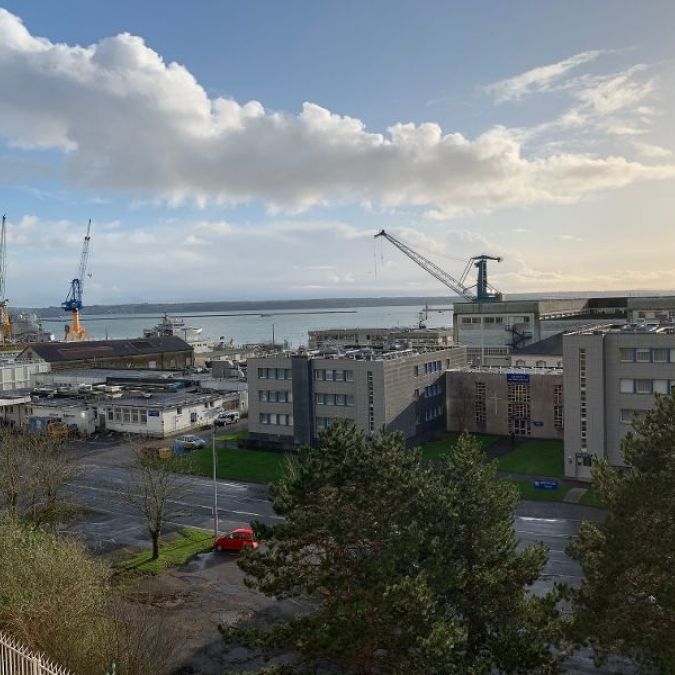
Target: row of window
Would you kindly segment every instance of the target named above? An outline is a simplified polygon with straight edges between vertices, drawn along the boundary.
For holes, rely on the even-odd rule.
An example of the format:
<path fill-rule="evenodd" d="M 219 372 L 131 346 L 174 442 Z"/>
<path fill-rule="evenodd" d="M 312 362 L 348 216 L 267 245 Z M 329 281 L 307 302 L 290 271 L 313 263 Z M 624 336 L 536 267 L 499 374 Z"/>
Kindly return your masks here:
<path fill-rule="evenodd" d="M 489 325 L 490 324 L 503 324 L 505 319 L 510 319 L 511 323 L 529 323 L 531 317 L 527 316 L 513 316 L 509 317 L 495 316 L 477 317 L 473 316 L 469 317 L 462 317 L 462 325 L 478 325 L 482 323 Z"/>
<path fill-rule="evenodd" d="M 425 409 L 424 414 L 424 420 L 428 422 L 429 421 L 439 418 L 443 413 L 443 408 L 440 404 L 436 406 L 432 406 Z"/>
<path fill-rule="evenodd" d="M 287 390 L 266 390 L 268 391 L 261 390 L 259 393 L 259 401 L 264 402 L 289 403 L 293 401 L 292 392 Z"/>
<path fill-rule="evenodd" d="M 324 393 L 315 393 L 315 401 L 317 405 L 347 406 L 354 406 L 354 396 L 350 394 Z"/>
<path fill-rule="evenodd" d="M 112 422 L 125 423 L 147 425 L 147 408 L 141 408 L 121 407 L 115 406 L 106 408 L 106 420 Z"/>
<path fill-rule="evenodd" d="M 291 369 L 285 368 L 258 368 L 258 379 L 285 380 L 291 380 Z"/>
<path fill-rule="evenodd" d="M 259 413 L 259 422 L 264 425 L 291 426 L 293 425 L 293 416 L 288 414 L 272 413 Z"/>
<path fill-rule="evenodd" d="M 322 369 L 314 369 L 314 379 L 320 381 L 353 382 L 353 370 Z"/>
<path fill-rule="evenodd" d="M 675 385 L 675 380 L 657 379 L 626 379 L 622 378 L 620 381 L 620 392 L 632 394 L 669 394 Z"/>
<path fill-rule="evenodd" d="M 333 417 L 317 416 L 316 419 L 316 429 L 324 429 L 330 426 L 334 422 L 338 421 L 352 423 L 355 421 L 351 418 L 337 418 Z"/>
<path fill-rule="evenodd" d="M 442 371 L 442 362 L 439 360 L 433 361 L 424 363 L 423 368 L 425 374 L 435 373 Z"/>
<path fill-rule="evenodd" d="M 621 409 L 620 414 L 620 422 L 626 424 L 630 424 L 634 421 L 635 417 L 645 414 L 646 411 L 642 410 L 626 409 Z"/>
<path fill-rule="evenodd" d="M 620 362 L 626 362 L 649 363 L 664 363 L 671 362 L 675 363 L 675 349 L 661 348 L 620 348 Z"/>
<path fill-rule="evenodd" d="M 426 386 L 424 389 L 424 397 L 429 398 L 438 395 L 442 393 L 442 387 L 439 381 L 431 385 Z"/>

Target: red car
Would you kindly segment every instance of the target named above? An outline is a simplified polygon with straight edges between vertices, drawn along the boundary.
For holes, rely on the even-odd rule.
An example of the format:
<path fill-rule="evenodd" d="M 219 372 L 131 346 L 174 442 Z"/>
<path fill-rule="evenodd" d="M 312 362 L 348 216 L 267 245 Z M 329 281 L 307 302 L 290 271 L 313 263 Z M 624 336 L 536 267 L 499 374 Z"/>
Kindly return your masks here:
<path fill-rule="evenodd" d="M 214 542 L 214 549 L 217 551 L 240 551 L 245 548 L 255 549 L 259 547 L 253 536 L 253 530 L 249 528 L 238 528 L 229 533 L 218 538 Z"/>

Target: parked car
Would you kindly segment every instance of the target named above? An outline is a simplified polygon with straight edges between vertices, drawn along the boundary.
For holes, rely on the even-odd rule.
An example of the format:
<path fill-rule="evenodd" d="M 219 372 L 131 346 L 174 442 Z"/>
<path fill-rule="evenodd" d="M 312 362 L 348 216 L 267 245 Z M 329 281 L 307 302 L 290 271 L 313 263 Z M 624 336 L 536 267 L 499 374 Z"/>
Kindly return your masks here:
<path fill-rule="evenodd" d="M 223 411 L 217 415 L 214 421 L 214 425 L 220 427 L 235 423 L 239 421 L 240 417 L 239 411 Z"/>
<path fill-rule="evenodd" d="M 254 549 L 258 548 L 258 542 L 254 541 L 253 530 L 249 528 L 238 528 L 229 533 L 218 538 L 214 542 L 214 549 L 217 551 L 240 551 L 246 548 Z"/>
<path fill-rule="evenodd" d="M 192 435 L 183 435 L 176 438 L 176 443 L 182 445 L 182 447 L 188 450 L 195 449 L 204 448 L 206 445 L 206 441 L 198 436 Z"/>

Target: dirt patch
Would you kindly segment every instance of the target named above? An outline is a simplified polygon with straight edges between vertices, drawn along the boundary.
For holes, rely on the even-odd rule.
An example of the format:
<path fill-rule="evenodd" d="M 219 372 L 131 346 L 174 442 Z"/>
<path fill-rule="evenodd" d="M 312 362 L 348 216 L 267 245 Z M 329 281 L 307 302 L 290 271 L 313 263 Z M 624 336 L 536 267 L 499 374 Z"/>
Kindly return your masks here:
<path fill-rule="evenodd" d="M 261 655 L 241 647 L 230 648 L 223 642 L 217 625 L 230 625 L 243 620 L 260 620 L 268 622 L 292 617 L 302 610 L 302 605 L 293 601 L 276 601 L 245 587 L 243 574 L 237 565 L 235 555 L 211 552 L 198 556 L 185 566 L 151 577 L 141 577 L 131 582 L 125 596 L 150 616 L 163 616 L 164 629 L 172 634 L 177 645 L 175 674 L 199 673 L 205 675 L 220 675 L 224 672 L 237 672 L 263 666 Z"/>

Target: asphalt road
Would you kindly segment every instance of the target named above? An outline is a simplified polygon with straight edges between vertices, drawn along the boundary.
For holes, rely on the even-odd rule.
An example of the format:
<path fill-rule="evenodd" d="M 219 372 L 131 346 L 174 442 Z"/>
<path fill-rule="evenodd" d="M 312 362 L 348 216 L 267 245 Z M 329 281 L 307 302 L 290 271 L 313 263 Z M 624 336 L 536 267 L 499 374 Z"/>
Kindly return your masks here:
<path fill-rule="evenodd" d="M 92 512 L 87 518 L 68 529 L 83 535 L 93 551 L 106 552 L 128 545 L 147 546 L 148 541 L 142 518 L 126 500 L 123 493 L 130 479 L 129 465 L 131 458 L 129 450 L 122 445 L 108 445 L 104 444 L 86 444 L 77 450 L 84 470 L 83 476 L 71 485 L 76 500 Z M 541 540 L 549 548 L 549 561 L 535 591 L 547 589 L 556 580 L 575 584 L 581 578 L 580 567 L 565 554 L 565 547 L 570 537 L 575 534 L 582 519 L 596 519 L 602 516 L 596 509 L 577 505 L 549 502 L 522 502 L 515 517 L 515 527 L 523 546 Z M 279 517 L 273 513 L 265 486 L 222 480 L 217 481 L 219 529 L 223 532 L 246 524 L 255 519 L 270 523 Z M 168 531 L 181 525 L 213 530 L 213 482 L 209 479 L 190 476 L 185 478 L 179 499 L 171 501 L 168 522 Z"/>

